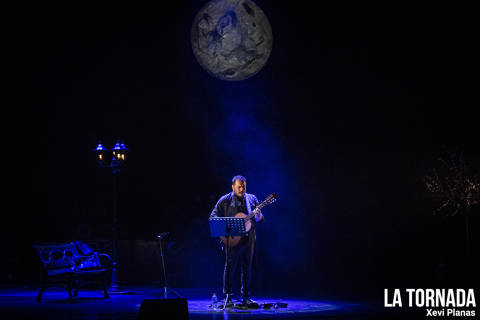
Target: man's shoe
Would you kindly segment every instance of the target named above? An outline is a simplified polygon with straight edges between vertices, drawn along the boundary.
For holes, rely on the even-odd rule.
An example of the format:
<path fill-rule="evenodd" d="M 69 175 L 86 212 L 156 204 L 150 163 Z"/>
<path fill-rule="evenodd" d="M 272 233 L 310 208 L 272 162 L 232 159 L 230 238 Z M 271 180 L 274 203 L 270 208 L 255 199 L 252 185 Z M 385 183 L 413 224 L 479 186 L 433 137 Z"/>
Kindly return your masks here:
<path fill-rule="evenodd" d="M 247 297 L 243 297 L 245 298 L 242 298 L 242 301 L 243 303 L 248 305 L 249 304 L 255 303 L 257 302 Z"/>
<path fill-rule="evenodd" d="M 255 309 L 259 308 L 259 305 L 253 300 L 249 298 L 243 298 L 242 301 L 243 299 L 243 304 L 247 306 L 248 308 Z"/>

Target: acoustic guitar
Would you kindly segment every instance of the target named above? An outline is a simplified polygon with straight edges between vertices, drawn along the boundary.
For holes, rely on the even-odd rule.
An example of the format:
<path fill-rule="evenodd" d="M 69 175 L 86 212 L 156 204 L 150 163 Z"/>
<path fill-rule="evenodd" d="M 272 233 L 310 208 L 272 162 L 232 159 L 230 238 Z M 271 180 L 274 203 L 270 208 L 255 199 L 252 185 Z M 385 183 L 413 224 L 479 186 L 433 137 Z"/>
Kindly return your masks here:
<path fill-rule="evenodd" d="M 252 223 L 251 223 L 250 219 L 254 217 L 256 212 L 261 209 L 267 205 L 272 203 L 276 201 L 277 199 L 277 193 L 273 193 L 270 195 L 249 214 L 247 215 L 244 213 L 240 212 L 235 215 L 236 218 L 244 218 L 245 222 L 245 229 L 247 233 L 249 232 L 252 227 Z M 243 236 L 230 236 L 229 239 L 229 247 L 234 247 L 238 245 L 242 237 Z M 221 239 L 221 240 L 226 247 L 227 244 L 227 237 L 223 236 L 219 238 Z"/>

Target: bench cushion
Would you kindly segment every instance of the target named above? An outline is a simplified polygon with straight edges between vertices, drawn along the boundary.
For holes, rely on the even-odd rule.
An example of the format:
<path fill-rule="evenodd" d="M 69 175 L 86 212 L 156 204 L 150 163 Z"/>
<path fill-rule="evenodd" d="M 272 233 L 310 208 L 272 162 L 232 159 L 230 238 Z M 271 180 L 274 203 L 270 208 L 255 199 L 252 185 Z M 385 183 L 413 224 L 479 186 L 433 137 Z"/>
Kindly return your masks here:
<path fill-rule="evenodd" d="M 86 244 L 79 241 L 74 242 L 60 244 L 56 243 L 41 244 L 35 245 L 46 272 L 50 276 L 57 276 L 63 274 L 83 273 L 89 271 L 94 271 L 103 272 L 108 270 L 100 264 L 99 254 Z"/>

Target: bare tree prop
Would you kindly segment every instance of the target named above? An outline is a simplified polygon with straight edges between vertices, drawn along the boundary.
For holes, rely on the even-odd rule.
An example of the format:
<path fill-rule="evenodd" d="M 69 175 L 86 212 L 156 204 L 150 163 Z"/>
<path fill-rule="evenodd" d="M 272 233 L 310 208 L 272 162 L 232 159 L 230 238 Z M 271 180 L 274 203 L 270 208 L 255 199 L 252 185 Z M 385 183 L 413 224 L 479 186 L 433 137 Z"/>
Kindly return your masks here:
<path fill-rule="evenodd" d="M 441 165 L 437 168 L 433 169 L 433 173 L 425 177 L 425 184 L 427 189 L 430 193 L 435 201 L 440 205 L 435 209 L 434 214 L 441 214 L 449 216 L 454 216 L 463 211 L 467 211 L 473 205 L 480 203 L 480 176 L 472 172 L 471 168 L 469 168 L 462 157 L 452 153 L 448 158 L 439 158 Z"/>
<path fill-rule="evenodd" d="M 471 258 L 469 218 L 470 208 L 474 205 L 480 203 L 480 176 L 474 172 L 465 162 L 461 155 L 451 154 L 448 157 L 439 159 L 441 165 L 434 169 L 432 174 L 426 176 L 424 181 L 427 189 L 435 201 L 439 206 L 434 210 L 434 214 L 440 214 L 446 216 L 454 216 L 462 212 L 465 214 L 465 233 L 466 257 L 469 262 Z"/>

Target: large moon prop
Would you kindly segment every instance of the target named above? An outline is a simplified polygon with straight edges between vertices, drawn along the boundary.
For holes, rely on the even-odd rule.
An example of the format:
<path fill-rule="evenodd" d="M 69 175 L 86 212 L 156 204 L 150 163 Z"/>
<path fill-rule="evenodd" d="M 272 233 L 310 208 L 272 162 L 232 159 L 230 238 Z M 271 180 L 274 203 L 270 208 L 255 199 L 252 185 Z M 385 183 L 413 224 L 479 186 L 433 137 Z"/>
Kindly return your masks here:
<path fill-rule="evenodd" d="M 200 65 L 212 75 L 223 80 L 237 81 L 246 79 L 256 74 L 265 64 L 271 52 L 273 40 L 271 27 L 267 18 L 261 9 L 251 0 L 213 0 L 204 5 L 194 18 L 191 34 L 191 41 L 194 54 Z"/>

